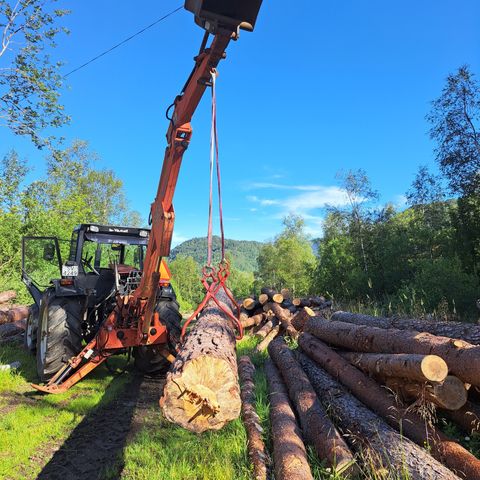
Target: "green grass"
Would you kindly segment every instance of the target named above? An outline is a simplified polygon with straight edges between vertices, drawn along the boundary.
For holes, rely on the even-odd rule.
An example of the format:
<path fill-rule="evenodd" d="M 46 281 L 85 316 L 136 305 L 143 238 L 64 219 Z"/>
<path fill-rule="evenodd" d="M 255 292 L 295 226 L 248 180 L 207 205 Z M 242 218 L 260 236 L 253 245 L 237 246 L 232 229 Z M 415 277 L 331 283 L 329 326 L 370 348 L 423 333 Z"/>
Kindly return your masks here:
<path fill-rule="evenodd" d="M 69 391 L 58 395 L 44 395 L 37 392 L 29 385 L 36 380 L 34 357 L 30 355 L 19 346 L 3 345 L 0 350 L 0 363 L 9 363 L 16 360 L 22 362 L 19 371 L 0 372 L 0 457 L 0 479 L 34 479 L 52 455 L 55 447 L 61 445 L 71 432 L 92 409 L 108 403 L 119 394 L 131 378 L 129 373 L 114 377 L 107 369 L 101 367 Z M 115 359 L 121 363 L 123 359 Z"/>

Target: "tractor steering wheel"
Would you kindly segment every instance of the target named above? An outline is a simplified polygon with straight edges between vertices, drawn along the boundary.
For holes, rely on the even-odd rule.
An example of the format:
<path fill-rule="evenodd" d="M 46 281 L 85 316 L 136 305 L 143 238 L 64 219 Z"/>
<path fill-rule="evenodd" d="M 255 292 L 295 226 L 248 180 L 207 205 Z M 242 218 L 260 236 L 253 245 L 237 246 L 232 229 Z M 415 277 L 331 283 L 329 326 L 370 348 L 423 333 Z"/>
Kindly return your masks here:
<path fill-rule="evenodd" d="M 85 255 L 85 258 L 82 259 L 82 262 L 96 274 L 99 275 L 101 274 L 92 266 L 91 262 L 93 258 L 93 256 L 88 257 L 88 259 Z"/>

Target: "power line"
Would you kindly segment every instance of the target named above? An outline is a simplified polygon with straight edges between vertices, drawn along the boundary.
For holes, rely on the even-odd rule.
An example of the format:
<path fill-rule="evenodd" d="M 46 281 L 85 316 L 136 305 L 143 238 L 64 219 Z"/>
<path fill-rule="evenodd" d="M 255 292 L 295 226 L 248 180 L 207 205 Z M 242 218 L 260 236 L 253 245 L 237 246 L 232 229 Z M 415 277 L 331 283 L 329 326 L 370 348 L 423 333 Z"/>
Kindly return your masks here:
<path fill-rule="evenodd" d="M 83 64 L 72 70 L 62 77 L 65 78 L 87 66 L 95 61 L 128 42 L 169 17 L 182 9 L 183 9 L 183 5 L 168 13 L 162 17 L 158 19 L 149 25 L 143 28 L 132 35 L 94 57 Z"/>

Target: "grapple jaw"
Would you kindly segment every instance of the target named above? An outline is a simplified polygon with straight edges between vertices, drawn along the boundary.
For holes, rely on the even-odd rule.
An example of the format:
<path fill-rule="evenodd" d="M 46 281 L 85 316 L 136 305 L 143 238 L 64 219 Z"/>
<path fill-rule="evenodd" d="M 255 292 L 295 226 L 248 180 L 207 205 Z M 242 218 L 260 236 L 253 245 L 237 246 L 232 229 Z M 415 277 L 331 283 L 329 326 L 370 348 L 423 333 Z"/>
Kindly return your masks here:
<path fill-rule="evenodd" d="M 209 32 L 214 34 L 219 29 L 235 31 L 239 28 L 249 31 L 253 31 L 262 0 L 185 0 L 185 9 L 195 13 L 195 22 L 200 26 Z"/>

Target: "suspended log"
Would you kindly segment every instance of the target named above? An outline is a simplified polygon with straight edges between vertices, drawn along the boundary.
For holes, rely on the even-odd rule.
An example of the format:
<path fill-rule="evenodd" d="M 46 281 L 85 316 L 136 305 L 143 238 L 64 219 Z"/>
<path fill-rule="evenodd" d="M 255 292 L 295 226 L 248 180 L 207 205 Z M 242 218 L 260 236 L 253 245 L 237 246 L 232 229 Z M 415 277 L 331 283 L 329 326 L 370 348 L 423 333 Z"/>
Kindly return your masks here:
<path fill-rule="evenodd" d="M 248 297 L 244 299 L 242 303 L 243 308 L 244 308 L 249 311 L 255 310 L 260 304 L 256 299 L 249 297 Z"/>
<path fill-rule="evenodd" d="M 12 290 L 8 290 L 0 293 L 0 304 L 5 303 L 11 302 L 14 298 L 15 299 L 17 294 L 16 291 Z"/>
<path fill-rule="evenodd" d="M 480 461 L 469 452 L 457 443 L 453 441 L 433 426 L 426 424 L 418 414 L 400 409 L 391 395 L 376 382 L 351 364 L 318 339 L 311 335 L 304 333 L 299 336 L 299 345 L 302 351 L 315 361 L 332 376 L 337 379 L 345 386 L 364 404 L 386 420 L 393 427 L 422 447 L 428 445 L 431 449 L 431 453 L 436 459 L 461 476 L 460 473 L 469 480 L 480 479 Z"/>
<path fill-rule="evenodd" d="M 298 336 L 298 332 L 293 326 L 291 322 L 291 315 L 289 311 L 283 308 L 279 304 L 271 302 L 271 309 L 277 318 L 280 322 L 287 334 L 292 338 L 296 339 Z"/>
<path fill-rule="evenodd" d="M 294 357 L 293 353 L 286 344 L 283 338 L 277 338 L 269 345 L 268 350 L 270 356 L 279 370 L 285 382 L 289 395 L 295 406 L 305 438 L 314 448 L 320 459 L 325 459 L 336 473 L 356 473 L 356 467 L 353 456 L 345 442 L 332 423 L 319 401 L 306 375 Z"/>
<path fill-rule="evenodd" d="M 255 333 L 255 337 L 260 338 L 262 339 L 266 337 L 273 328 L 279 324 L 278 318 L 274 317 L 270 317 L 260 329 Z"/>
<path fill-rule="evenodd" d="M 275 325 L 260 343 L 258 343 L 254 350 L 258 353 L 265 351 L 268 347 L 269 344 L 279 335 L 281 330 L 281 326 L 279 325 Z"/>
<path fill-rule="evenodd" d="M 189 333 L 167 375 L 164 389 L 160 404 L 164 415 L 168 420 L 197 433 L 207 430 L 218 430 L 228 422 L 239 417 L 241 405 L 237 371 L 235 330 L 232 323 L 224 312 L 211 300 L 207 304 Z M 233 306 L 224 292 L 220 291 L 216 296 L 226 309 L 232 310 Z"/>
<path fill-rule="evenodd" d="M 269 301 L 269 298 L 267 294 L 262 293 L 262 294 L 259 295 L 258 300 L 261 305 L 263 305 Z"/>
<path fill-rule="evenodd" d="M 461 339 L 472 344 L 480 345 L 480 325 L 450 321 L 434 321 L 393 317 L 378 317 L 347 312 L 339 311 L 332 315 L 332 320 L 356 324 L 357 325 L 365 325 L 382 328 L 394 328 L 402 330 L 412 330 L 422 332 L 427 332 L 439 336 Z"/>
<path fill-rule="evenodd" d="M 423 399 L 436 405 L 441 408 L 449 410 L 457 410 L 465 405 L 467 401 L 467 391 L 462 381 L 456 377 L 448 375 L 443 383 L 439 384 L 434 384 L 414 382 L 399 378 L 388 378 L 385 382 L 386 386 L 400 395 L 405 400 L 412 400 Z"/>
<path fill-rule="evenodd" d="M 362 370 L 373 375 L 377 374 L 383 377 L 397 377 L 422 382 L 430 381 L 437 382 L 442 382 L 447 378 L 448 372 L 448 367 L 445 361 L 440 357 L 436 355 L 400 354 L 383 354 L 361 353 L 345 352 L 340 355 Z"/>
<path fill-rule="evenodd" d="M 313 480 L 313 478 L 308 461 L 305 446 L 296 419 L 295 415 L 291 407 L 285 385 L 277 369 L 271 360 L 267 359 L 265 363 L 265 371 L 268 385 L 270 406 L 270 419 L 272 434 L 274 469 L 276 480 Z"/>
<path fill-rule="evenodd" d="M 471 434 L 476 433 L 480 433 L 480 406 L 468 400 L 465 405 L 459 409 L 454 411 L 445 411 L 446 416 L 463 429 L 466 433 Z"/>
<path fill-rule="evenodd" d="M 452 472 L 437 461 L 424 449 L 398 433 L 342 387 L 328 374 L 305 355 L 298 352 L 296 357 L 303 368 L 323 405 L 331 412 L 335 422 L 350 441 L 353 448 L 360 451 L 367 465 L 374 470 L 372 477 L 377 478 L 382 478 L 381 472 L 387 469 L 399 472 L 406 473 L 405 477 L 415 480 L 459 479 Z"/>
<path fill-rule="evenodd" d="M 254 326 L 256 326 L 260 324 L 264 318 L 264 316 L 263 311 L 262 313 L 254 315 L 250 317 L 247 315 L 243 313 L 241 313 L 240 318 L 240 322 L 243 328 L 248 328 Z"/>
<path fill-rule="evenodd" d="M 266 480 L 267 476 L 266 459 L 265 447 L 262 436 L 263 431 L 260 419 L 255 409 L 255 384 L 254 382 L 255 368 L 248 356 L 243 356 L 239 358 L 238 369 L 241 384 L 242 416 L 246 429 L 248 441 L 247 446 L 248 454 L 253 466 L 255 480 Z"/>
<path fill-rule="evenodd" d="M 298 331 L 302 331 L 306 322 L 307 322 L 309 318 L 315 316 L 315 312 L 311 309 L 308 307 L 304 307 L 296 313 L 292 318 L 291 322 L 294 328 Z"/>
<path fill-rule="evenodd" d="M 393 353 L 433 354 L 439 356 L 445 360 L 451 373 L 460 378 L 463 382 L 478 386 L 480 386 L 480 346 L 474 346 L 463 341 L 434 335 L 427 333 L 394 329 L 384 329 L 376 327 L 360 326 L 338 321 L 327 321 L 319 317 L 312 317 L 305 326 L 304 330 L 333 345 L 339 346 L 350 350 L 364 352 Z"/>
<path fill-rule="evenodd" d="M 265 287 L 261 289 L 261 293 L 267 295 L 270 300 L 276 303 L 282 303 L 284 299 L 283 295 L 277 292 L 273 289 L 271 288 Z"/>

